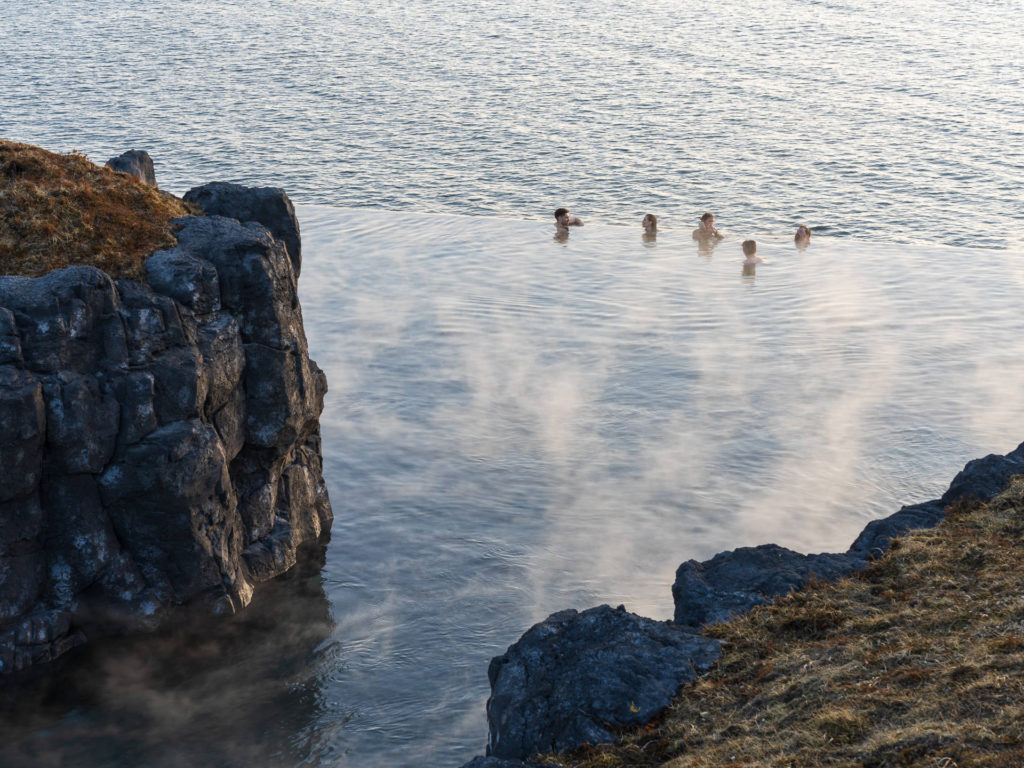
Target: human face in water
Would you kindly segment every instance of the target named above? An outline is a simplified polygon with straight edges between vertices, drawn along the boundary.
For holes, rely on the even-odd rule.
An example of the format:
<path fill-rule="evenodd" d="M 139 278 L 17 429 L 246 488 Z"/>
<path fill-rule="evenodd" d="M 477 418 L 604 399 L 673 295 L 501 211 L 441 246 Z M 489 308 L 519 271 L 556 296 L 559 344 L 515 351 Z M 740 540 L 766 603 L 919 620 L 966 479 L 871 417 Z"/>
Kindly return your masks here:
<path fill-rule="evenodd" d="M 702 225 L 706 232 L 711 232 L 714 230 L 714 216 L 711 216 L 706 219 L 702 221 Z"/>
<path fill-rule="evenodd" d="M 571 217 L 569 212 L 565 212 L 559 216 L 556 220 L 558 226 L 563 227 L 568 227 L 569 223 Z"/>

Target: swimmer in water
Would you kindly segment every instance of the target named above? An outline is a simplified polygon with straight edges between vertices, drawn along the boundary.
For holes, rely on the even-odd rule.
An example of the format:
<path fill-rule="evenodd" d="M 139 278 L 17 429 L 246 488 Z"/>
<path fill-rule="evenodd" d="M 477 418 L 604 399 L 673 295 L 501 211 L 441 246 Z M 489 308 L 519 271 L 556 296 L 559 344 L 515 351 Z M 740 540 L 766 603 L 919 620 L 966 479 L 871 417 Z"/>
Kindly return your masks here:
<path fill-rule="evenodd" d="M 643 218 L 642 223 L 643 231 L 642 240 L 645 242 L 653 242 L 656 240 L 657 232 L 657 217 L 653 214 L 647 213 Z"/>
<path fill-rule="evenodd" d="M 753 277 L 756 273 L 756 264 L 764 262 L 763 258 L 757 256 L 756 251 L 757 245 L 755 240 L 744 240 L 741 246 L 745 259 L 742 264 L 742 275 L 745 277 Z"/>
<path fill-rule="evenodd" d="M 570 226 L 583 226 L 583 221 L 577 217 L 571 216 L 567 208 L 559 208 L 554 211 L 555 222 L 555 226 L 560 229 L 566 229 Z"/>
<path fill-rule="evenodd" d="M 745 257 L 744 266 L 752 265 L 764 262 L 764 259 L 756 255 L 757 247 L 756 241 L 748 239 L 744 241 L 741 246 L 743 253 Z"/>
<path fill-rule="evenodd" d="M 692 235 L 693 239 L 701 241 L 719 240 L 725 237 L 714 225 L 714 215 L 709 212 L 705 212 L 700 218 L 701 224 L 693 231 Z"/>
<path fill-rule="evenodd" d="M 804 225 L 800 225 L 797 229 L 794 238 L 795 243 L 799 246 L 806 247 L 810 240 L 811 232 L 809 228 Z"/>

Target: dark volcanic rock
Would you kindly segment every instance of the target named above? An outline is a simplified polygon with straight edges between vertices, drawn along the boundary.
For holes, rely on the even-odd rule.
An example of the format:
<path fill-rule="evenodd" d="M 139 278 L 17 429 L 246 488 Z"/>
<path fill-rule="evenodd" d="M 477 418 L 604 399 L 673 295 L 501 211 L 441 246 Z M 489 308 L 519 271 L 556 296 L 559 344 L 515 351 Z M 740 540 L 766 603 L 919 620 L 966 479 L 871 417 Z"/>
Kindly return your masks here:
<path fill-rule="evenodd" d="M 664 622 L 658 622 L 603 605 L 580 613 L 574 610 L 558 612 L 530 629 L 504 655 L 493 659 L 488 671 L 492 691 L 487 707 L 489 727 L 488 756 L 520 760 L 541 752 L 571 750 L 581 745 L 615 741 L 614 728 L 644 724 L 667 706 L 682 684 L 693 681 L 699 671 L 705 671 L 720 655 L 719 642 Z"/>
<path fill-rule="evenodd" d="M 171 297 L 192 311 L 195 315 L 204 315 L 220 309 L 220 290 L 217 270 L 208 262 L 177 250 L 157 252 L 147 260 L 145 265 L 148 285 L 156 292 Z"/>
<path fill-rule="evenodd" d="M 1003 456 L 993 454 L 968 462 L 960 473 L 955 477 L 947 491 L 943 495 L 940 500 L 944 507 L 960 500 L 988 501 L 1003 490 L 1012 475 L 1024 473 L 1024 443 L 1013 451 Z"/>
<path fill-rule="evenodd" d="M 929 528 L 938 524 L 944 516 L 944 505 L 937 500 L 902 507 L 898 512 L 886 518 L 873 521 L 867 525 L 846 553 L 856 558 L 866 559 L 879 557 L 887 550 L 892 539 L 903 535 L 913 529 Z"/>
<path fill-rule="evenodd" d="M 746 547 L 720 553 L 706 562 L 688 561 L 679 566 L 672 589 L 675 605 L 674 621 L 682 626 L 697 627 L 720 622 L 803 586 L 813 577 L 831 580 L 850 574 L 866 565 L 862 559 L 842 554 L 805 555 L 771 544 L 754 547 Z"/>
<path fill-rule="evenodd" d="M 150 156 L 146 151 L 138 150 L 130 150 L 108 160 L 105 165 L 116 171 L 123 172 L 135 176 L 151 186 L 157 186 L 153 162 Z"/>
<path fill-rule="evenodd" d="M 217 615 L 236 611 L 248 604 L 255 584 L 283 573 L 298 563 L 298 551 L 322 540 L 333 519 L 323 474 L 318 427 L 327 380 L 308 355 L 294 271 L 284 245 L 259 224 L 214 216 L 182 218 L 178 247 L 154 254 L 145 264 L 151 286 L 128 280 L 116 282 L 92 267 L 72 267 L 38 278 L 0 277 L 0 674 L 48 661 L 89 639 L 109 634 L 155 630 L 174 620 L 181 605 Z"/>
<path fill-rule="evenodd" d="M 212 182 L 190 190 L 183 196 L 185 201 L 197 204 L 208 215 L 225 216 L 242 222 L 255 221 L 267 228 L 275 239 L 284 243 L 296 277 L 301 273 L 301 245 L 298 222 L 291 202 L 281 188 L 250 188 L 224 182 Z"/>
<path fill-rule="evenodd" d="M 84 373 L 94 371 L 113 360 L 123 347 L 123 329 L 118 317 L 119 297 L 113 281 L 103 272 L 93 267 L 77 266 L 54 271 L 38 278 L 0 276 L 0 307 L 9 311 L 15 322 L 22 352 L 24 367 L 37 373 L 56 373 L 62 369 Z"/>
<path fill-rule="evenodd" d="M 860 558 L 877 558 L 887 550 L 892 539 L 903 535 L 913 529 L 933 527 L 942 521 L 947 507 L 959 501 L 970 501 L 987 502 L 1003 490 L 1013 475 L 1024 473 L 1024 443 L 1006 455 L 993 454 L 968 462 L 956 476 L 947 490 L 940 499 L 902 507 L 898 512 L 886 518 L 869 523 L 848 550 L 848 554 Z"/>
<path fill-rule="evenodd" d="M 510 760 L 494 757 L 484 757 L 478 756 L 469 762 L 463 765 L 462 768 L 545 768 L 541 764 L 519 761 L 521 760 Z"/>
<path fill-rule="evenodd" d="M 7 309 L 0 307 L 0 366 L 12 363 L 18 363 L 22 361 L 22 354 L 20 340 L 13 314 Z"/>
<path fill-rule="evenodd" d="M 38 486 L 42 476 L 42 460 L 46 434 L 46 409 L 41 380 L 30 373 L 10 366 L 0 366 L 0 503 L 30 494 Z"/>

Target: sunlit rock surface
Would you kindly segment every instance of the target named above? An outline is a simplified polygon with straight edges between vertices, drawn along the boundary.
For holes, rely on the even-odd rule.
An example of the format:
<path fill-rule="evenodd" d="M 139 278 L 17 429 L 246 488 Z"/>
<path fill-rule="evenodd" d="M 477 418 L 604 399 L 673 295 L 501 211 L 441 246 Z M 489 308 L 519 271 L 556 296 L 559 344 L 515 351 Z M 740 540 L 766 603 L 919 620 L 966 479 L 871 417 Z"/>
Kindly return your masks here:
<path fill-rule="evenodd" d="M 333 518 L 323 477 L 319 427 L 327 378 L 309 357 L 297 291 L 297 278 L 289 248 L 261 223 L 250 204 L 232 218 L 221 215 L 180 219 L 177 248 L 155 254 L 145 264 L 149 285 L 112 279 L 93 267 L 72 267 L 38 278 L 0 277 L 0 674 L 13 672 L 52 659 L 91 638 L 124 632 L 154 630 L 173 616 L 173 607 L 189 604 L 215 614 L 231 614 L 250 602 L 254 586 L 293 567 L 300 547 L 319 541 Z M 288 232 L 298 261 L 298 223 L 288 226 L 275 218 L 269 223 Z M 276 211 L 292 208 L 278 189 Z M 221 201 L 217 213 L 231 213 L 231 204 Z"/>

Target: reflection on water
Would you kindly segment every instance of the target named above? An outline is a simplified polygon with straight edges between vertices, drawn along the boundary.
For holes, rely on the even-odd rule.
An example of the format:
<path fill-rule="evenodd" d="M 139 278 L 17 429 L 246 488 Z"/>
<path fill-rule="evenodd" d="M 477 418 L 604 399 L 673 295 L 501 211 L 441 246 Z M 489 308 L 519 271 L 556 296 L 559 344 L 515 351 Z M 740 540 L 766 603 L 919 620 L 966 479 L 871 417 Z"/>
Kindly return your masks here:
<path fill-rule="evenodd" d="M 892 513 L 900 504 L 936 497 L 968 458 L 1011 449 L 1024 437 L 1024 343 L 1018 318 L 1024 263 L 1018 254 L 934 247 L 871 246 L 818 236 L 806 250 L 795 250 L 791 234 L 758 237 L 758 275 L 742 278 L 740 239 L 727 237 L 709 260 L 695 259 L 690 229 L 660 228 L 656 249 L 644 246 L 633 227 L 576 227 L 565 242 L 553 242 L 550 223 L 302 207 L 304 268 L 301 292 L 310 349 L 331 382 L 322 422 L 325 470 L 337 519 L 320 577 L 274 585 L 281 599 L 263 590 L 249 618 L 215 639 L 111 644 L 76 668 L 69 665 L 36 693 L 39 706 L 21 708 L 19 737 L 9 733 L 0 763 L 71 766 L 174 766 L 180 753 L 197 765 L 404 768 L 458 766 L 484 749 L 487 662 L 553 610 L 609 603 L 660 619 L 672 616 L 670 585 L 678 563 L 729 548 L 771 542 L 809 552 L 845 550 L 868 520 Z"/>
<path fill-rule="evenodd" d="M 0 695 L 0 762 L 5 768 L 90 765 L 183 768 L 243 765 L 259 767 L 300 765 L 322 752 L 332 730 L 345 722 L 344 710 L 323 699 L 320 674 L 343 663 L 343 655 L 330 639 L 334 627 L 320 574 L 324 560 L 322 550 L 310 554 L 289 574 L 259 588 L 249 611 L 233 620 L 211 623 L 187 619 L 163 637 L 98 642 L 74 656 L 60 660 L 40 678 L 7 683 Z"/>

